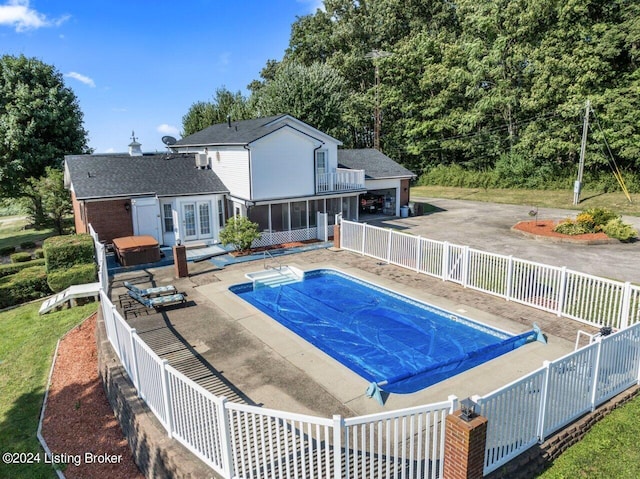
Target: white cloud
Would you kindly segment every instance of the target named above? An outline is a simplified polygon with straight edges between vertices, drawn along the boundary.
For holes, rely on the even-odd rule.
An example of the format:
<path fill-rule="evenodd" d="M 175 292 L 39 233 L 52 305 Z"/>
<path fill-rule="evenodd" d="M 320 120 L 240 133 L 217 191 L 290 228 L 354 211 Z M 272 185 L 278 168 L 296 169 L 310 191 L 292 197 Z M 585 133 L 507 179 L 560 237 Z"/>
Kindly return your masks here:
<path fill-rule="evenodd" d="M 10 0 L 5 4 L 0 6 L 0 25 L 13 26 L 17 32 L 23 32 L 29 30 L 52 26 L 59 26 L 69 18 L 69 14 L 56 19 L 49 19 L 46 15 L 31 8 L 29 4 L 29 0 Z"/>
<path fill-rule="evenodd" d="M 89 77 L 76 72 L 70 72 L 64 75 L 67 77 L 72 78 L 81 82 L 93 88 L 96 86 L 94 81 L 93 79 Z"/>
<path fill-rule="evenodd" d="M 179 135 L 179 131 L 177 127 L 167 124 L 162 124 L 157 126 L 157 131 L 162 134 L 165 135 L 177 136 Z"/>
<path fill-rule="evenodd" d="M 104 153 L 115 153 L 115 149 L 112 147 L 108 148 L 107 148 Z"/>

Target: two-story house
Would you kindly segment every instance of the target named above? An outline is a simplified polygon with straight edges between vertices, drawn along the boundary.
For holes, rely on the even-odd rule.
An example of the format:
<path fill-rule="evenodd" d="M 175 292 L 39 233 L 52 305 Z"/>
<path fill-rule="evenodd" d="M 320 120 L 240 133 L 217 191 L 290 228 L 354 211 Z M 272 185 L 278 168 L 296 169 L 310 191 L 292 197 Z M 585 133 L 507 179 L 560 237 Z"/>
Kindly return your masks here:
<path fill-rule="evenodd" d="M 166 154 L 142 155 L 137 142 L 131 143 L 129 155 L 72 155 L 65 157 L 65 181 L 72 194 L 77 232 L 86 231 L 90 222 L 105 242 L 119 236 L 149 234 L 165 245 L 194 242 L 216 243 L 227 218 L 234 215 L 246 216 L 259 225 L 263 237 L 254 246 L 282 243 L 331 236 L 335 215 L 341 213 L 347 219 L 358 219 L 361 194 L 374 189 L 386 201 L 388 214 L 399 215 L 400 205 L 408 202 L 408 186 L 412 173 L 376 150 L 341 150 L 338 140 L 288 115 L 269 117 L 214 125 L 174 143 Z"/>

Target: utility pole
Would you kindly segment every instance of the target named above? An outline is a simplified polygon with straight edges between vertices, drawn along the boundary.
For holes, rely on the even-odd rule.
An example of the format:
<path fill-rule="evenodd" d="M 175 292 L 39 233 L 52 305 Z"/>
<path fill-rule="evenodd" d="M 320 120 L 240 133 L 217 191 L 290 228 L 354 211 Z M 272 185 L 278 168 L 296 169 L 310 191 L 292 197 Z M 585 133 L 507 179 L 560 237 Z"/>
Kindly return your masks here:
<path fill-rule="evenodd" d="M 377 50 L 373 50 L 366 54 L 366 58 L 371 58 L 374 64 L 375 86 L 375 97 L 374 120 L 374 148 L 380 151 L 380 143 L 381 121 L 379 98 L 379 86 L 380 82 L 379 75 L 379 68 L 376 59 L 391 56 L 392 54 L 388 52 Z"/>
<path fill-rule="evenodd" d="M 574 193 L 573 204 L 576 205 L 581 201 L 579 200 L 582 184 L 585 158 L 589 123 L 589 117 L 591 109 L 590 100 L 586 101 L 582 136 L 578 174 L 577 179 L 574 184 Z"/>

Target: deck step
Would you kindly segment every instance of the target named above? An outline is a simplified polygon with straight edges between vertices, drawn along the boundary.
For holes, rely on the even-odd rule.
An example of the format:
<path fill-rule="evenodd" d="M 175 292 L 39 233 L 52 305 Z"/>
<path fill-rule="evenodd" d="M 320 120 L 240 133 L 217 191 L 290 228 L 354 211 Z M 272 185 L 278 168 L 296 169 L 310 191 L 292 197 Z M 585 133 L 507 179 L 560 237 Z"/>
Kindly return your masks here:
<path fill-rule="evenodd" d="M 288 267 L 284 267 L 282 268 L 266 270 L 258 273 L 252 273 L 247 275 L 253 282 L 255 290 L 262 287 L 276 287 L 300 281 L 302 279 L 302 275 Z"/>
<path fill-rule="evenodd" d="M 49 298 L 43 302 L 39 310 L 40 315 L 45 314 L 68 301 L 78 298 L 96 296 L 99 294 L 100 286 L 100 282 L 90 283 L 78 285 L 73 285 L 61 292 Z"/>

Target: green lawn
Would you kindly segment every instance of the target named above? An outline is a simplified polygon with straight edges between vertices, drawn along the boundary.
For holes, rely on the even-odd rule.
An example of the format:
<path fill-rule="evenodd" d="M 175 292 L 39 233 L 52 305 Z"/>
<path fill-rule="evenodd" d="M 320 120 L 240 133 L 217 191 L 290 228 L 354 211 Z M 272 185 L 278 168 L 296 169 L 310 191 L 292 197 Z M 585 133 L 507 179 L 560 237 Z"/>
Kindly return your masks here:
<path fill-rule="evenodd" d="M 28 222 L 24 217 L 15 216 L 0 217 L 0 248 L 11 246 L 19 247 L 21 243 L 30 241 L 35 242 L 43 240 L 55 234 L 52 229 L 37 230 L 29 229 L 24 229 Z"/>
<path fill-rule="evenodd" d="M 41 406 L 57 340 L 69 330 L 98 309 L 96 303 L 39 316 L 40 301 L 0 313 L 0 454 L 8 452 L 40 453 L 40 458 L 45 457 L 36 436 Z M 51 466 L 42 463 L 22 466 L 5 464 L 0 458 L 0 478 L 56 478 Z"/>
<path fill-rule="evenodd" d="M 589 191 L 583 191 L 580 197 L 581 201 L 578 205 L 573 205 L 573 192 L 569 190 L 540 190 L 464 188 L 436 186 L 413 186 L 411 190 L 411 198 L 427 197 L 468 200 L 542 207 L 580 210 L 593 207 L 604 207 L 622 215 L 640 216 L 640 205 L 636 202 L 640 197 L 631 196 L 633 203 L 629 203 L 622 192 L 604 193 Z"/>

